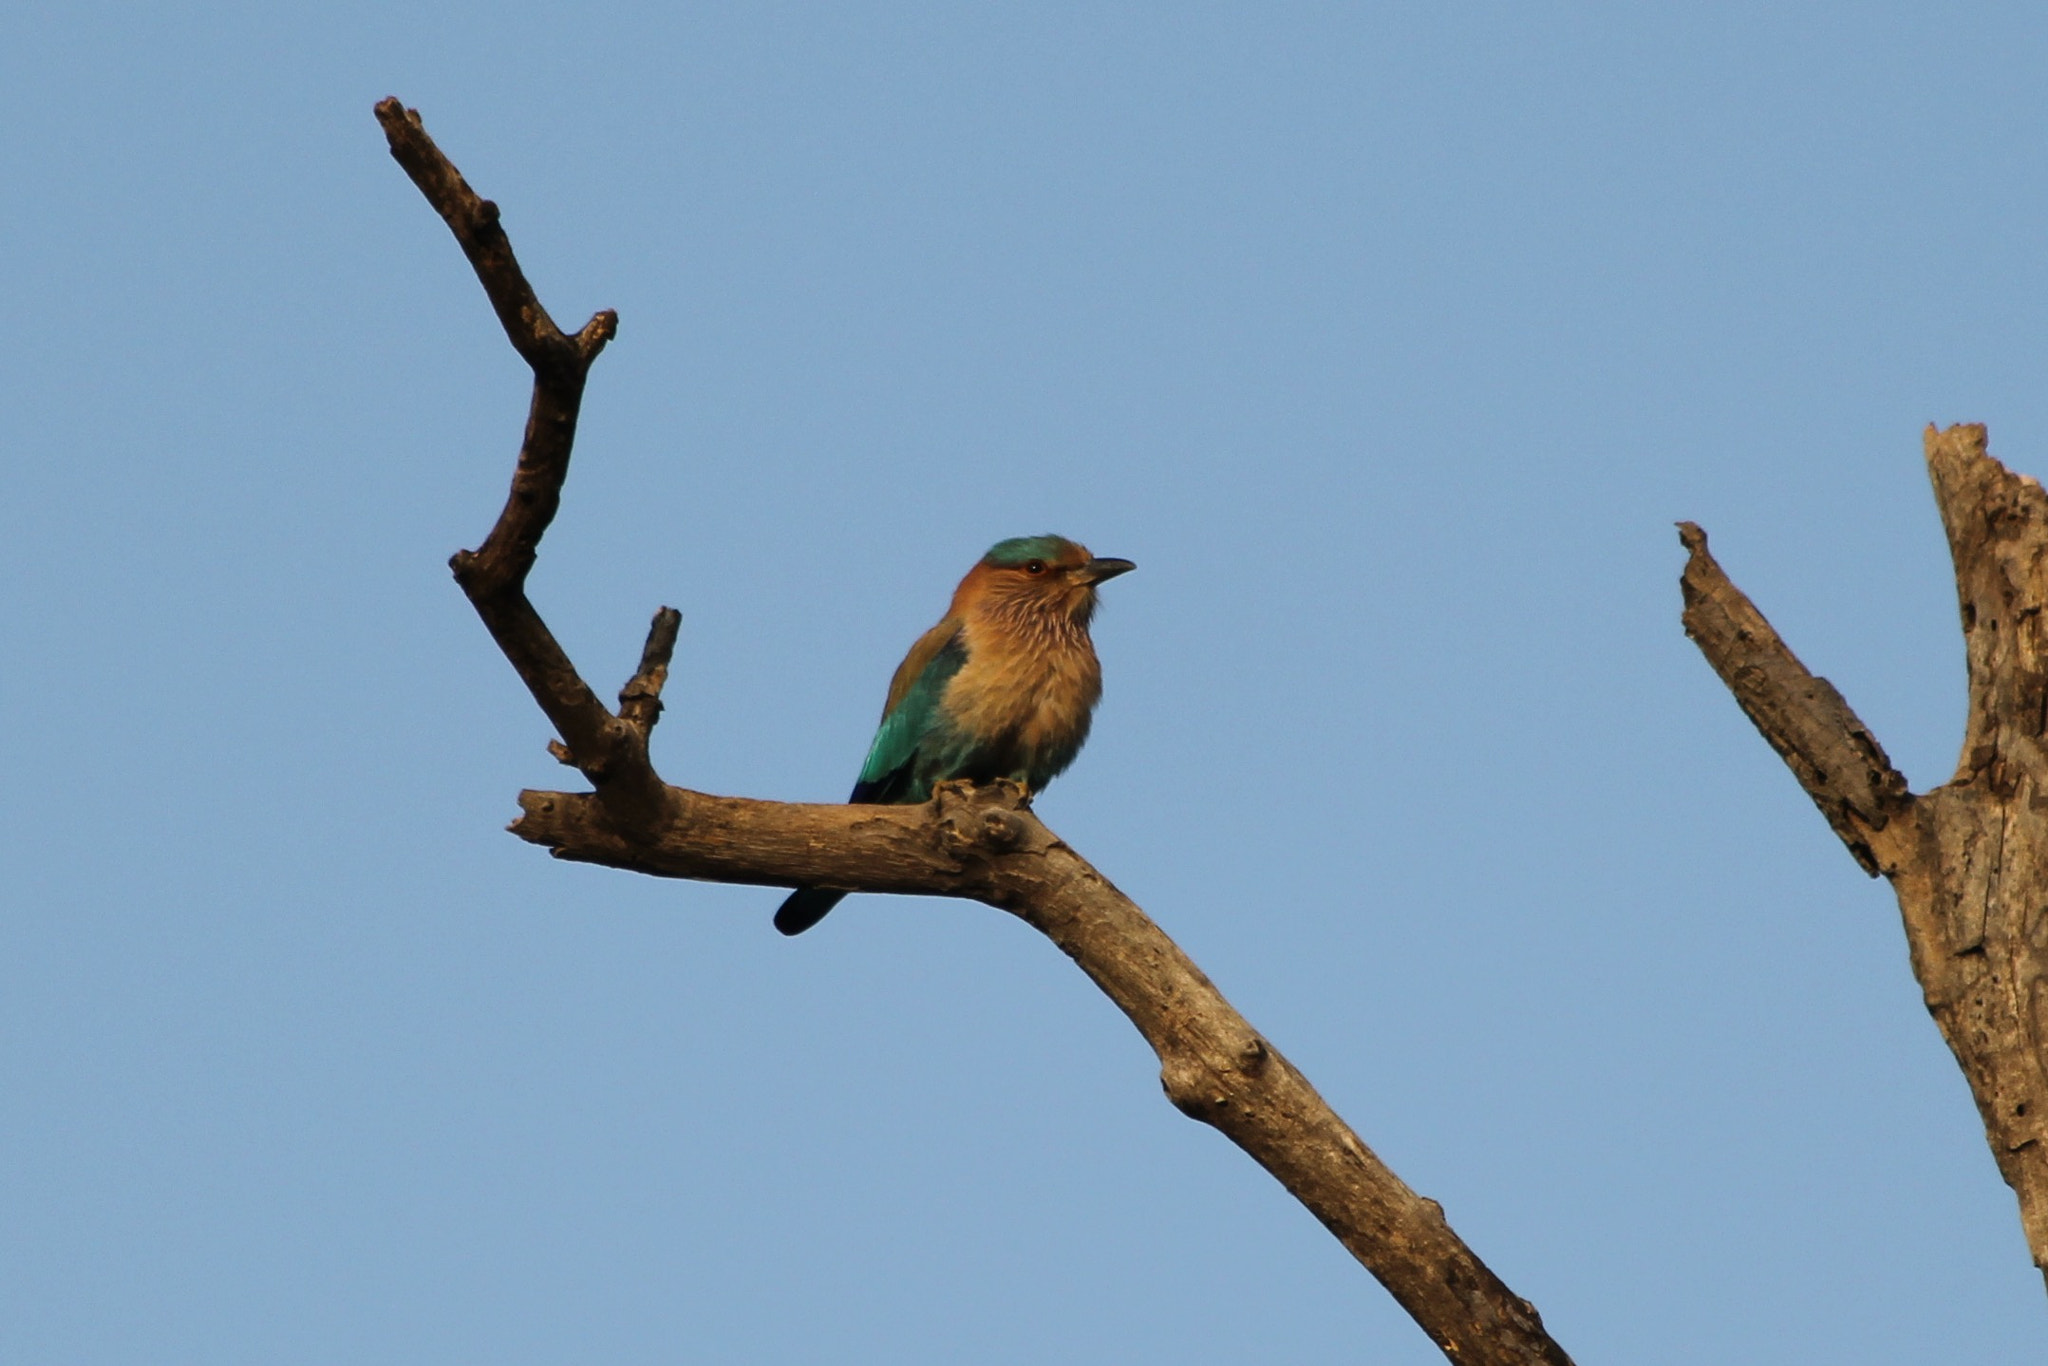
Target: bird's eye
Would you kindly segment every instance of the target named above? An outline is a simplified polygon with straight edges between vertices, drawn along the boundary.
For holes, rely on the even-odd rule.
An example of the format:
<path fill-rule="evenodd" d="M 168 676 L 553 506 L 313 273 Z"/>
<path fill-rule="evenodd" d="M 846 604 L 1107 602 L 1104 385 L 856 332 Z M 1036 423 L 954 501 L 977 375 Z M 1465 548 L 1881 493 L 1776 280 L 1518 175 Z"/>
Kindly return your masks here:
<path fill-rule="evenodd" d="M 1026 563 L 1024 568 L 1027 573 L 1035 576 L 1045 574 L 1047 566 L 1044 561 L 1035 559 Z"/>

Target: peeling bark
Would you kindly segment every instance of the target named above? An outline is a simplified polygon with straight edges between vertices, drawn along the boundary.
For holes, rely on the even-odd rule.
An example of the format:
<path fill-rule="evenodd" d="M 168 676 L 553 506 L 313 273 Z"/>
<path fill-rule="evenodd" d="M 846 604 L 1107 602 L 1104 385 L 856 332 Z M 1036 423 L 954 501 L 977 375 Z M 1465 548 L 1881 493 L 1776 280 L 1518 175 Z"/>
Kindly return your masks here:
<path fill-rule="evenodd" d="M 1715 562 L 1699 527 L 1680 524 L 1689 557 L 1682 578 L 1684 628 L 1868 874 L 1889 878 L 1900 906 L 1913 969 L 1928 1008 L 1969 1082 L 1999 1171 L 2017 1196 L 2023 1228 L 2036 1266 L 2048 1274 L 2048 1066 L 2048 757 L 2043 738 L 2048 722 L 2048 496 L 2034 479 L 2013 473 L 1987 453 L 1984 427 L 1965 425 L 1925 433 L 1926 460 L 1952 553 L 1968 664 L 1968 724 L 1958 768 L 1949 783 L 1915 797 L 1872 735 L 1827 681 L 1808 672 Z"/>
<path fill-rule="evenodd" d="M 491 634 L 562 738 L 551 750 L 590 780 L 591 793 L 525 791 L 513 832 L 563 858 L 675 878 L 970 897 L 1007 910 L 1045 934 L 1119 1006 L 1157 1052 L 1166 1096 L 1181 1111 L 1217 1128 L 1274 1175 L 1383 1284 L 1452 1362 L 1477 1366 L 1569 1366 L 1569 1356 L 1547 1335 L 1533 1306 L 1510 1291 L 1452 1232 L 1436 1202 L 1419 1197 L 1380 1161 L 1289 1062 L 1239 1015 L 1195 964 L 1126 896 L 1036 819 L 1015 785 L 943 784 L 931 802 L 915 807 L 802 805 L 719 797 L 666 786 L 651 767 L 647 747 L 678 626 L 671 608 L 657 612 L 639 668 L 610 713 L 576 671 L 523 592 L 542 535 L 560 502 L 585 376 L 617 325 L 614 313 L 599 313 L 574 337 L 557 330 L 520 272 L 492 204 L 479 198 L 428 138 L 416 113 L 388 98 L 375 109 L 396 158 L 458 237 L 513 344 L 536 375 L 531 411 L 508 502 L 482 548 L 453 557 L 454 574 Z"/>

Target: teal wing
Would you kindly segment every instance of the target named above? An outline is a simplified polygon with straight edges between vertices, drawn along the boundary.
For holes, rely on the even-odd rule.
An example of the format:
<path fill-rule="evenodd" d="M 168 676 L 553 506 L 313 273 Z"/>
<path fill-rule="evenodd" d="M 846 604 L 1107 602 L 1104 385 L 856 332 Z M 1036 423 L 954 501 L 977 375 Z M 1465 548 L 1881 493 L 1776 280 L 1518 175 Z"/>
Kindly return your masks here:
<path fill-rule="evenodd" d="M 919 749 L 939 720 L 939 702 L 949 682 L 965 663 L 968 655 L 958 622 L 946 621 L 933 628 L 914 646 L 891 686 L 890 704 L 877 731 L 851 797 L 850 802 L 883 804 L 922 801 L 929 796 L 915 774 Z"/>

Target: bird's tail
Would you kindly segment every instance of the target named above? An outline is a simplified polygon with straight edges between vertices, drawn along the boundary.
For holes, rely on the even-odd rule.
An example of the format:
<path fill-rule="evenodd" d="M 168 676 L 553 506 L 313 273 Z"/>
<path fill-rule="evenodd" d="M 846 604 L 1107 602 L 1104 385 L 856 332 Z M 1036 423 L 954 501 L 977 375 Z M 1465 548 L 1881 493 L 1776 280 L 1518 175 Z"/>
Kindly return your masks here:
<path fill-rule="evenodd" d="M 778 910 L 774 918 L 775 928 L 783 934 L 792 936 L 801 933 L 817 924 L 845 897 L 845 892 L 821 888 L 802 887 L 793 891 Z"/>

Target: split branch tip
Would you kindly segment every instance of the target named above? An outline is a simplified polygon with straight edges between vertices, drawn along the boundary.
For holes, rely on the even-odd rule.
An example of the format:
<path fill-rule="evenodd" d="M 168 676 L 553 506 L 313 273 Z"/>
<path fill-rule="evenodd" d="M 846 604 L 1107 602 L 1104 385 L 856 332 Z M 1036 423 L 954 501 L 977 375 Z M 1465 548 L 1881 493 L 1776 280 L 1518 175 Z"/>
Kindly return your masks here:
<path fill-rule="evenodd" d="M 678 636 L 681 617 L 676 609 L 664 605 L 653 617 L 638 668 L 619 695 L 619 717 L 639 730 L 643 737 L 651 732 L 663 709 L 661 698 Z"/>

